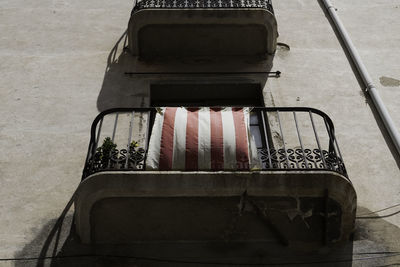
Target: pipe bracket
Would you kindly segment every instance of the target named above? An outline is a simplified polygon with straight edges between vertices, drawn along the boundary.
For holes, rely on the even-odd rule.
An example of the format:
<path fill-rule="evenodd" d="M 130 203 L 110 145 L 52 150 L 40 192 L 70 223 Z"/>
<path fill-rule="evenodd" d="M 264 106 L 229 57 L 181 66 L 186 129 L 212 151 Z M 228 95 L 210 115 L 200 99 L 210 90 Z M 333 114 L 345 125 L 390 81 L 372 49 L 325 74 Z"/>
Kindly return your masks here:
<path fill-rule="evenodd" d="M 372 83 L 369 83 L 366 85 L 365 92 L 369 92 L 372 88 L 376 88 L 375 87 Z"/>

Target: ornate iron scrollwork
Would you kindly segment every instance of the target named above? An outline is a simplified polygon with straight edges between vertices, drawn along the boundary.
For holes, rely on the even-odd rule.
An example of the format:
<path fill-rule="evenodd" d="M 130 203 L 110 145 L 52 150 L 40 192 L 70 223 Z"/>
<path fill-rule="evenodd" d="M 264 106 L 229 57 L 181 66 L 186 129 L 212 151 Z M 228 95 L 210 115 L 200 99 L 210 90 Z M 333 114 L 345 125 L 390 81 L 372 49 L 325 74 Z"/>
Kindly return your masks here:
<path fill-rule="evenodd" d="M 273 10 L 271 0 L 142 0 L 138 1 L 134 9 L 136 11 L 143 9 L 152 8 L 262 8 L 267 10 L 273 13 Z"/>
<path fill-rule="evenodd" d="M 325 150 L 313 149 L 286 149 L 288 150 L 280 149 L 270 149 L 262 148 L 258 150 L 259 156 L 262 163 L 262 168 L 265 170 L 272 170 L 280 169 L 284 170 L 293 169 L 322 169 L 335 171 L 347 176 L 347 174 L 342 159 L 336 155 L 334 151 L 329 152 Z"/>
<path fill-rule="evenodd" d="M 101 148 L 98 149 L 94 155 L 88 162 L 86 168 L 86 172 L 89 174 L 100 171 L 109 170 L 143 170 L 146 152 L 144 148 L 130 147 L 129 153 L 127 149 L 114 149 L 110 151 L 105 151 Z"/>

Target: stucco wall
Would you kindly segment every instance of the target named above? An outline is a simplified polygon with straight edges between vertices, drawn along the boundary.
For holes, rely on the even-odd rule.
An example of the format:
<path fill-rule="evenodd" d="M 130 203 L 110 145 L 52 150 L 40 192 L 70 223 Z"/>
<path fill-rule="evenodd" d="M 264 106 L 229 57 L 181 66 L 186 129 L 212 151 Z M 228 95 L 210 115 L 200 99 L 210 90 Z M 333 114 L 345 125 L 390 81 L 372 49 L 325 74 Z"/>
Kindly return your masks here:
<path fill-rule="evenodd" d="M 2 149 L 0 160 L 0 258 L 38 256 L 51 229 L 79 182 L 88 144 L 90 124 L 99 111 L 113 106 L 148 105 L 146 84 L 157 77 L 142 77 L 137 80 L 123 74 L 131 67 L 127 57 L 113 61 L 113 48 L 126 29 L 132 6 L 132 1 L 82 1 L 40 0 L 34 1 L 2 0 L 0 8 L 0 69 L 1 73 L 0 94 L 1 99 L 0 142 Z M 321 109 L 331 116 L 336 126 L 336 132 L 349 173 L 358 194 L 359 215 L 400 203 L 400 184 L 399 159 L 395 160 L 393 149 L 365 96 L 348 60 L 320 4 L 312 0 L 275 0 L 274 6 L 277 17 L 280 36 L 278 41 L 288 44 L 291 49 L 279 48 L 274 58 L 272 70 L 281 70 L 281 78 L 269 78 L 265 85 L 264 94 L 267 105 L 284 106 L 309 106 Z M 400 0 L 334 0 L 343 21 L 354 41 L 394 120 L 400 129 L 400 109 L 398 102 L 400 95 L 400 26 L 398 22 L 400 11 Z M 400 215 L 382 219 L 358 220 L 359 230 L 350 248 L 353 258 L 360 257 L 359 252 L 400 251 Z M 366 264 L 372 266 L 398 262 L 399 258 L 391 257 L 368 262 L 355 260 L 354 265 Z M 35 261 L 21 261 L 20 266 L 35 265 Z M 0 262 L 2 266 L 13 266 L 15 262 Z M 119 59 L 121 48 L 115 51 L 115 59 Z M 69 229 L 65 226 L 61 243 Z M 72 221 L 70 212 L 65 223 Z M 261 77 L 243 77 L 256 80 Z M 180 76 L 167 79 L 180 80 Z M 386 214 L 397 211 L 391 208 Z"/>

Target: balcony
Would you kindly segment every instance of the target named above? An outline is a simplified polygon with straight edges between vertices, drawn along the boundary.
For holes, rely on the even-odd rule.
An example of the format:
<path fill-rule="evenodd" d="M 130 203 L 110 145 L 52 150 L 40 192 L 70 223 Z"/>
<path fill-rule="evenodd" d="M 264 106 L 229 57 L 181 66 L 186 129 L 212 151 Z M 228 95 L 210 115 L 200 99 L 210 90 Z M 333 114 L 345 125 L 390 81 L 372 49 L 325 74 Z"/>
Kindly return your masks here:
<path fill-rule="evenodd" d="M 271 0 L 249 0 L 243 1 L 233 0 L 229 1 L 205 0 L 144 0 L 138 1 L 132 12 L 128 28 L 129 49 L 133 55 L 147 61 L 162 58 L 203 57 L 208 56 L 229 57 L 234 56 L 257 57 L 263 58 L 274 53 L 276 48 L 277 30 L 277 25 L 272 5 Z"/>
<path fill-rule="evenodd" d="M 94 120 L 91 130 L 91 137 L 81 185 L 77 195 L 75 215 L 77 231 L 84 243 L 125 243 L 161 240 L 267 240 L 272 238 L 284 244 L 291 243 L 330 244 L 348 239 L 353 230 L 356 204 L 356 194 L 347 174 L 335 135 L 334 125 L 329 117 L 321 111 L 310 108 L 252 108 L 248 116 L 248 149 L 254 152 L 251 166 L 240 165 L 239 159 L 231 166 L 201 167 L 200 158 L 195 158 L 195 168 L 186 156 L 186 165 L 177 155 L 168 169 L 150 167 L 151 150 L 154 145 L 152 139 L 157 133 L 157 118 L 164 114 L 157 108 L 116 109 L 103 112 Z M 186 145 L 192 139 L 189 133 L 186 137 Z M 187 145 L 185 154 L 191 152 Z M 238 221 L 232 229 L 232 221 Z"/>

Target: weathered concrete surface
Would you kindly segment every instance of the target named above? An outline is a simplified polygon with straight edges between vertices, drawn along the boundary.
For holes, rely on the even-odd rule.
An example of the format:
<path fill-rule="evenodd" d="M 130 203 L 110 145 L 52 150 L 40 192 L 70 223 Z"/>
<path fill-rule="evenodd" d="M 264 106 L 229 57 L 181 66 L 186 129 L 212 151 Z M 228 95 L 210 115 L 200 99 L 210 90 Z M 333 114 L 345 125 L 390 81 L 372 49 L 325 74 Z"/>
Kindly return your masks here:
<path fill-rule="evenodd" d="M 334 172 L 319 171 L 289 172 L 187 172 L 170 172 L 137 171 L 133 172 L 100 172 L 85 178 L 78 190 L 74 207 L 76 211 L 75 215 L 76 231 L 82 242 L 89 244 L 93 239 L 94 227 L 97 232 L 107 232 L 107 228 L 100 228 L 95 225 L 101 223 L 93 219 L 95 206 L 102 202 L 106 202 L 110 199 L 115 199 L 120 203 L 129 198 L 143 199 L 156 197 L 181 199 L 182 203 L 188 198 L 219 198 L 230 197 L 236 200 L 236 208 L 240 210 L 242 199 L 247 197 L 289 199 L 289 202 L 298 202 L 298 210 L 292 219 L 303 212 L 305 200 L 300 202 L 300 198 L 314 198 L 312 206 L 324 206 L 325 189 L 329 191 L 329 198 L 339 206 L 340 211 L 326 211 L 332 214 L 330 219 L 332 223 L 336 220 L 342 222 L 337 225 L 329 227 L 335 229 L 327 232 L 338 232 L 329 242 L 347 241 L 354 230 L 353 226 L 356 209 L 356 195 L 354 189 L 348 179 Z M 320 212 L 312 208 L 307 210 L 316 220 L 323 222 Z M 268 212 L 278 209 L 282 206 L 274 207 L 270 202 L 262 202 Z M 293 206 L 285 210 L 281 209 L 280 213 L 290 217 L 293 212 Z M 176 205 L 166 205 L 163 209 L 172 213 Z M 131 217 L 124 213 L 125 220 L 132 222 L 136 220 L 136 215 Z M 119 236 L 128 235 L 128 231 L 119 232 L 119 229 L 114 229 Z M 289 228 L 281 228 L 281 232 L 291 232 Z M 115 244 L 115 242 L 104 240 L 101 243 Z M 220 236 L 216 235 L 214 240 L 219 240 Z M 319 244 L 321 244 L 321 238 L 317 239 Z M 118 226 L 119 220 L 113 224 Z M 312 230 L 324 231 L 320 228 Z M 136 232 L 133 228 L 129 232 Z M 152 213 L 150 206 L 148 212 Z M 220 227 L 225 226 L 221 222 Z M 140 207 L 146 210 L 147 207 Z M 287 237 L 290 243 L 291 238 Z M 219 216 L 214 212 L 214 216 Z"/>
<path fill-rule="evenodd" d="M 108 61 L 109 53 L 126 28 L 132 6 L 131 1 L 80 1 L 40 0 L 34 1 L 2 0 L 0 8 L 0 69 L 1 73 L 0 94 L 1 101 L 0 142 L 3 152 L 0 157 L 0 258 L 39 256 L 40 250 L 51 251 L 52 246 L 44 245 L 55 222 L 79 182 L 88 143 L 90 123 L 98 112 L 110 103 L 117 105 L 146 105 L 148 100 L 143 96 L 145 80 L 134 83 L 132 79 L 123 75 L 125 65 Z M 281 47 L 275 56 L 273 70 L 282 70 L 282 78 L 269 78 L 265 90 L 266 103 L 287 106 L 310 106 L 324 110 L 332 117 L 345 161 L 358 195 L 359 214 L 364 214 L 400 203 L 400 175 L 398 162 L 394 160 L 382 127 L 375 119 L 374 113 L 363 93 L 344 52 L 318 2 L 313 0 L 280 0 L 274 2 L 280 36 L 279 41 L 291 46 L 290 52 Z M 400 110 L 398 103 L 400 92 L 399 86 L 387 86 L 387 78 L 400 80 L 400 26 L 398 22 L 400 11 L 400 0 L 335 0 L 339 13 L 396 123 L 400 122 Z M 391 255 L 361 254 L 368 252 L 400 251 L 400 215 L 379 219 L 365 219 L 356 221 L 359 228 L 354 241 L 338 252 L 322 257 L 326 261 L 354 258 L 353 266 L 379 266 L 399 263 L 400 257 Z M 185 247 L 173 246 L 155 249 L 143 246 L 133 249 L 136 255 L 151 257 L 178 257 L 184 254 L 195 262 L 199 257 L 189 244 Z M 135 264 L 135 259 L 75 258 L 53 261 L 55 265 L 71 266 L 100 264 L 125 266 Z M 271 251 L 256 250 L 259 257 L 238 255 L 234 249 L 222 257 L 226 262 L 241 257 L 243 263 L 248 258 L 260 260 L 274 259 L 288 262 L 290 252 L 279 248 Z M 64 245 L 63 256 L 90 250 L 70 238 L 64 243 L 72 217 L 67 215 L 58 248 Z M 37 261 L 19 261 L 16 266 L 35 266 Z M 321 256 L 316 254 L 302 258 L 309 261 Z M 0 262 L 0 266 L 14 266 L 14 262 Z M 379 214 L 391 214 L 399 209 L 394 208 Z M 142 265 L 151 265 L 152 261 L 138 261 Z M 115 66 L 105 75 L 106 67 Z M 358 258 L 378 257 L 367 261 Z M 113 87 L 116 91 L 115 96 L 109 93 Z M 342 266 L 352 266 L 348 261 Z M 215 252 L 210 258 L 218 257 Z M 339 266 L 336 262 L 329 266 Z"/>
<path fill-rule="evenodd" d="M 183 9 L 152 8 L 139 10 L 134 12 L 128 26 L 129 47 L 133 55 L 137 55 L 141 58 L 148 58 L 181 56 L 236 56 L 240 55 L 253 56 L 264 56 L 275 53 L 276 48 L 277 26 L 275 17 L 271 12 L 265 9 L 252 10 L 235 8 L 199 9 L 189 12 Z"/>

